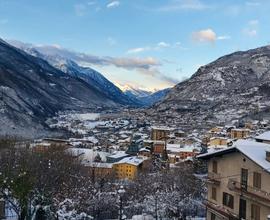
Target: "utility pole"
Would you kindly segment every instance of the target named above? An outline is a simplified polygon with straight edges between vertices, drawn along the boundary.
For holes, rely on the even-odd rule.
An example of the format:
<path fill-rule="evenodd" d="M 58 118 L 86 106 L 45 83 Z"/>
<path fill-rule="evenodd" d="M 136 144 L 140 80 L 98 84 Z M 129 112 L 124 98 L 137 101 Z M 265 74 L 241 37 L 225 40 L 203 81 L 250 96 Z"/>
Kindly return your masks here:
<path fill-rule="evenodd" d="M 120 205 L 119 216 L 119 220 L 122 220 L 122 208 L 123 210 L 122 203 L 122 197 L 120 194 Z"/>
<path fill-rule="evenodd" d="M 155 219 L 158 220 L 158 210 L 157 207 L 158 209 L 157 204 L 157 195 L 155 198 Z"/>

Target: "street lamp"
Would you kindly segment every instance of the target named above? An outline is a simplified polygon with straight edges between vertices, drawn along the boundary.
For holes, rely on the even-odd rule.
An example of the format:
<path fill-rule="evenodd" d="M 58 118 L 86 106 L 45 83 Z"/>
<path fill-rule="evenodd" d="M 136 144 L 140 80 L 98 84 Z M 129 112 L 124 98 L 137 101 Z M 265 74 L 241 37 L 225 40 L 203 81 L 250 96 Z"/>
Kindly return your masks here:
<path fill-rule="evenodd" d="M 125 192 L 125 190 L 123 186 L 124 185 L 121 185 L 119 190 L 117 191 L 119 195 L 120 202 L 119 213 L 119 220 L 123 220 L 123 196 Z"/>

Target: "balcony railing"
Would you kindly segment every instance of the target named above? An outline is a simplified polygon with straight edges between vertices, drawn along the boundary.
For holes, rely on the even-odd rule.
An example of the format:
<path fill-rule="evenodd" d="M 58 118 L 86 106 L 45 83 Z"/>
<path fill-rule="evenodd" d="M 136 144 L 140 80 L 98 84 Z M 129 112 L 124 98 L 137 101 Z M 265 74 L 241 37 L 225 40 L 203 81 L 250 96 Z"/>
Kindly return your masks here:
<path fill-rule="evenodd" d="M 223 216 L 227 217 L 227 218 L 235 220 L 239 219 L 237 215 L 224 207 L 223 205 L 219 205 L 212 202 L 208 200 L 205 200 L 204 204 L 205 204 L 207 208 L 212 210 L 218 213 Z"/>
<path fill-rule="evenodd" d="M 228 187 L 230 190 L 239 192 L 243 194 L 244 195 L 251 197 L 256 197 L 264 201 L 265 202 L 267 202 L 270 207 L 270 193 L 254 187 L 248 186 L 241 186 L 243 185 L 239 182 L 235 180 L 231 179 L 229 179 L 228 183 Z"/>
<path fill-rule="evenodd" d="M 207 181 L 209 183 L 216 184 L 220 184 L 221 173 L 220 175 L 220 173 L 208 172 L 208 176 Z"/>

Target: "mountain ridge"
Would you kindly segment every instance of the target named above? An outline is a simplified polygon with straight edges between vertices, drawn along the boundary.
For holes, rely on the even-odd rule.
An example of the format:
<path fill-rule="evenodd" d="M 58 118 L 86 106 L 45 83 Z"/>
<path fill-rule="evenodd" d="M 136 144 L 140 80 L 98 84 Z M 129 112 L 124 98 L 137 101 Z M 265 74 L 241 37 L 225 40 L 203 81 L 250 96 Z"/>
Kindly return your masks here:
<path fill-rule="evenodd" d="M 47 61 L 51 65 L 60 70 L 72 76 L 80 78 L 86 82 L 93 87 L 100 91 L 99 92 L 103 93 L 115 102 L 124 105 L 129 105 L 134 107 L 142 105 L 138 100 L 125 95 L 121 90 L 110 81 L 102 74 L 95 70 L 89 67 L 85 67 L 80 65 L 68 57 L 65 56 L 65 54 L 62 55 L 53 51 L 53 49 L 50 50 L 45 48 L 39 47 L 35 47 L 34 45 L 25 43 L 18 41 L 10 41 L 11 44 L 23 50 L 33 56 L 38 57 Z"/>
<path fill-rule="evenodd" d="M 161 100 L 167 92 L 167 90 L 162 90 L 154 92 L 148 91 L 130 86 L 125 85 L 124 87 L 120 85 L 116 85 L 107 79 L 104 75 L 93 69 L 89 67 L 85 67 L 80 65 L 72 59 L 71 54 L 66 55 L 66 49 L 61 55 L 61 48 L 56 48 L 52 46 L 36 46 L 18 41 L 12 41 L 11 39 L 10 43 L 15 46 L 34 56 L 39 57 L 49 62 L 53 66 L 62 71 L 73 76 L 79 77 L 100 91 L 106 94 L 110 98 L 114 101 L 120 104 L 124 105 L 128 105 L 132 107 L 145 107 L 150 106 L 155 103 Z"/>
<path fill-rule="evenodd" d="M 59 111 L 71 110 L 94 109 L 98 107 L 105 107 L 118 106 L 107 97 L 81 79 L 70 76 L 51 66 L 48 62 L 36 57 L 32 56 L 21 50 L 1 40 L 0 45 L 0 120 L 3 126 L 0 129 L 0 134 L 10 134 L 26 136 L 32 136 L 36 132 L 36 128 L 43 132 L 46 126 L 44 122 L 46 118 L 52 116 Z"/>
<path fill-rule="evenodd" d="M 159 112 L 170 111 L 170 115 L 178 116 L 177 114 L 182 115 L 185 120 L 197 120 L 201 122 L 211 120 L 219 122 L 225 122 L 244 117 L 248 117 L 262 111 L 267 111 L 270 107 L 269 99 L 270 77 L 270 46 L 265 46 L 245 51 L 241 51 L 223 56 L 208 64 L 199 68 L 190 78 L 176 85 L 167 95 L 163 101 L 154 105 L 154 108 Z"/>

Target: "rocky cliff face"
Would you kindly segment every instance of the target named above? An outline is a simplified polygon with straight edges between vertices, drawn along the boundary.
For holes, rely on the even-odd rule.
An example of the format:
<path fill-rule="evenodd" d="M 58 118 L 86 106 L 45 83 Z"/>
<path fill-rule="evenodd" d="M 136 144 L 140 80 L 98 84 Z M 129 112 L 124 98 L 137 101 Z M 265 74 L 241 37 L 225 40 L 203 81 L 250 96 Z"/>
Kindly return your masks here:
<path fill-rule="evenodd" d="M 222 57 L 215 61 L 205 66 L 200 67 L 196 73 L 189 79 L 175 86 L 161 103 L 156 104 L 154 107 L 160 112 L 170 111 L 173 115 L 185 118 L 196 118 L 200 120 L 228 121 L 247 116 L 263 111 L 267 111 L 270 107 L 270 46 L 267 46 L 243 52 L 238 52 Z"/>

